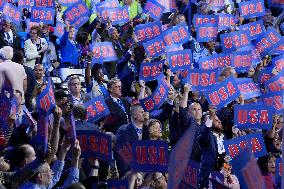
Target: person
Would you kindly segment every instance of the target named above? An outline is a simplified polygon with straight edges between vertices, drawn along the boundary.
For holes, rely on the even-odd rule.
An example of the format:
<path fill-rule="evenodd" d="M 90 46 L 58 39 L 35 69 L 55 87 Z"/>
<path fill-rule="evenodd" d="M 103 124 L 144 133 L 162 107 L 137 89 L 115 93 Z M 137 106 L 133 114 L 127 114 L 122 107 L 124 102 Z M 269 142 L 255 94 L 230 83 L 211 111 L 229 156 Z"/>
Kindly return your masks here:
<path fill-rule="evenodd" d="M 12 22 L 7 19 L 3 19 L 1 22 L 2 29 L 0 33 L 0 48 L 3 48 L 5 46 L 11 46 L 13 49 L 18 50 L 22 49 L 21 46 L 21 40 L 19 36 L 12 30 Z"/>
<path fill-rule="evenodd" d="M 87 110 L 82 105 L 78 104 L 74 106 L 73 109 L 72 109 L 75 120 L 76 130 L 92 130 L 99 131 L 99 127 L 98 126 L 91 123 L 87 122 L 86 117 L 87 119 Z"/>
<path fill-rule="evenodd" d="M 263 156 L 258 159 L 257 162 L 258 164 L 264 180 L 266 188 L 277 188 L 275 180 L 275 171 L 276 173 L 275 164 L 275 160 L 276 160 L 273 154 L 269 154 L 264 156 Z"/>
<path fill-rule="evenodd" d="M 60 68 L 67 68 L 70 66 L 77 66 L 79 63 L 79 54 L 77 46 L 78 45 L 76 41 L 75 40 L 75 30 L 74 26 L 70 26 L 70 25 L 67 21 L 66 24 L 65 31 L 63 35 L 60 39 L 59 47 L 61 54 L 61 61 Z"/>
<path fill-rule="evenodd" d="M 121 88 L 121 81 L 116 78 L 112 78 L 107 85 L 108 90 L 111 96 L 105 99 L 106 105 L 108 106 L 110 113 L 110 117 L 109 115 L 108 119 L 111 119 L 111 123 L 108 124 L 104 126 L 105 130 L 112 133 L 116 134 L 117 129 L 122 125 L 127 124 L 129 123 L 130 115 L 130 105 L 128 101 L 124 98 L 122 97 Z"/>
<path fill-rule="evenodd" d="M 73 76 L 71 76 L 68 81 L 68 88 L 70 92 L 69 96 L 68 97 L 70 102 L 74 105 L 78 104 L 82 104 L 90 99 L 90 97 L 81 92 L 81 82 L 79 76 L 75 75 Z"/>
<path fill-rule="evenodd" d="M 131 150 L 131 148 L 129 149 L 133 142 L 139 140 L 146 140 L 149 138 L 148 129 L 144 127 L 144 125 L 145 119 L 149 118 L 147 114 L 146 114 L 141 106 L 142 105 L 137 104 L 136 105 L 132 105 L 130 109 L 131 118 L 131 122 L 130 124 L 126 124 L 120 127 L 117 132 L 116 135 L 115 154 L 115 158 L 117 162 L 119 175 L 122 176 L 128 171 L 130 170 L 130 163 L 131 159 L 127 159 L 126 155 L 122 152 L 122 149 L 128 148 L 128 150 Z"/>
<path fill-rule="evenodd" d="M 27 87 L 27 76 L 26 74 L 23 66 L 17 63 L 13 62 L 12 63 L 13 53 L 13 48 L 9 46 L 6 46 L 0 49 L 0 57 L 4 60 L 1 64 L 0 62 L 0 73 L 1 71 L 0 78 L 0 85 L 1 87 L 4 81 L 4 73 L 3 75 L 4 71 L 10 81 L 12 88 L 15 90 L 13 91 L 18 90 L 23 94 L 25 94 Z"/>
<path fill-rule="evenodd" d="M 148 127 L 149 133 L 149 139 L 152 140 L 161 140 L 162 136 L 162 127 L 161 127 L 162 125 L 160 121 L 156 119 L 152 119 L 150 120 L 149 121 Z"/>
<path fill-rule="evenodd" d="M 103 68 L 102 65 L 98 64 L 95 64 L 91 69 L 91 62 L 88 62 L 86 69 L 85 76 L 85 80 L 87 88 L 87 92 L 90 97 L 93 98 L 99 96 L 103 96 L 105 99 L 109 97 L 109 91 L 108 93 L 106 82 L 108 82 L 104 79 L 105 77 L 105 76 L 103 72 Z"/>
<path fill-rule="evenodd" d="M 225 154 L 225 150 L 223 142 L 226 138 L 224 134 L 223 135 L 223 130 L 224 130 L 220 120 L 219 119 L 216 115 L 215 110 L 211 107 L 209 110 L 209 115 L 206 116 L 204 125 L 202 125 L 200 133 L 197 137 L 197 140 L 201 147 L 201 159 L 200 168 L 199 179 L 198 183 L 200 188 L 207 188 L 209 185 L 209 177 L 210 173 L 214 170 L 216 171 L 220 171 L 220 169 L 224 162 Z"/>
<path fill-rule="evenodd" d="M 37 64 L 42 64 L 42 61 L 46 55 L 46 53 L 48 49 L 48 45 L 47 41 L 43 38 L 40 37 L 41 33 L 41 30 L 39 26 L 32 26 L 30 30 L 30 39 L 26 40 L 24 44 L 24 48 L 26 59 L 25 65 L 33 69 L 36 63 Z"/>
<path fill-rule="evenodd" d="M 14 55 L 12 61 L 18 63 L 24 67 L 25 72 L 27 76 L 27 89 L 25 95 L 25 105 L 30 112 L 32 109 L 32 97 L 34 89 L 36 85 L 36 79 L 34 74 L 34 70 L 31 68 L 24 65 L 24 51 L 22 50 L 16 50 L 14 53 Z"/>
<path fill-rule="evenodd" d="M 19 188 L 23 189 L 42 189 L 44 188 L 49 189 L 53 187 L 59 180 L 61 176 L 64 165 L 64 160 L 67 153 L 70 147 L 70 142 L 68 145 L 68 141 L 64 141 L 64 143 L 59 153 L 58 158 L 53 165 L 52 168 L 47 164 L 42 165 L 39 170 L 39 173 L 34 176 L 31 180 L 31 181 L 24 184 Z M 78 163 L 81 152 L 81 151 L 78 140 L 76 140 L 75 144 L 74 144 L 72 156 L 71 167 L 68 178 L 65 181 L 64 185 L 60 187 L 58 187 L 58 189 L 62 189 L 66 188 L 69 184 L 75 183 L 79 181 L 79 174 Z"/>
<path fill-rule="evenodd" d="M 34 67 L 34 74 L 36 78 L 36 85 L 40 85 L 38 86 L 42 85 L 42 84 L 47 82 L 46 78 L 45 77 L 45 70 L 42 64 L 36 64 Z"/>
<path fill-rule="evenodd" d="M 224 177 L 224 185 L 230 188 L 231 189 L 240 189 L 240 184 L 238 178 L 233 174 L 232 173 L 232 167 L 227 161 L 223 166 L 220 172 Z"/>

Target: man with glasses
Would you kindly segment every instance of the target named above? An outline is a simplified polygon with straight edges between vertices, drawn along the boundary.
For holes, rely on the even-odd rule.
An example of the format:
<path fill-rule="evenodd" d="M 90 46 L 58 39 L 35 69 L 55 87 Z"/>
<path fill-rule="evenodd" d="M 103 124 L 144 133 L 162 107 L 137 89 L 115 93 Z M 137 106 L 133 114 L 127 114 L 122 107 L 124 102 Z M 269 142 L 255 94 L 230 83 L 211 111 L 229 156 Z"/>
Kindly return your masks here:
<path fill-rule="evenodd" d="M 87 101 L 91 99 L 90 98 L 89 96 L 82 93 L 81 92 L 81 82 L 79 76 L 73 76 L 69 79 L 68 84 L 68 88 L 70 92 L 70 95 L 68 96 L 69 100 L 73 105 L 82 104 Z"/>
<path fill-rule="evenodd" d="M 21 40 L 19 36 L 12 30 L 12 26 L 10 21 L 6 19 L 4 19 L 1 23 L 2 29 L 0 33 L 0 48 L 3 48 L 5 46 L 10 46 L 14 49 L 18 50 L 22 49 L 21 46 Z"/>

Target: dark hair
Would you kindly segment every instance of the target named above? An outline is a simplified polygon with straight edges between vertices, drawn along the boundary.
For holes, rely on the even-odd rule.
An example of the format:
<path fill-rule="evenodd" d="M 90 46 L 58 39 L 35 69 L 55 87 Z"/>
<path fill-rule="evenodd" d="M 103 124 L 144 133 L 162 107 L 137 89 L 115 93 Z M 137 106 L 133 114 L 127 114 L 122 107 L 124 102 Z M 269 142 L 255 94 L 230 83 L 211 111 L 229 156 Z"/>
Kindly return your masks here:
<path fill-rule="evenodd" d="M 262 174 L 267 174 L 268 172 L 268 163 L 271 158 L 275 158 L 276 157 L 272 154 L 270 153 L 266 155 L 259 158 L 258 158 L 257 162 L 259 167 Z"/>
<path fill-rule="evenodd" d="M 100 64 L 94 64 L 94 65 L 91 70 L 91 76 L 94 77 L 96 76 L 99 69 L 103 69 L 102 65 Z"/>
<path fill-rule="evenodd" d="M 68 186 L 66 189 L 86 189 L 83 184 L 82 184 L 79 182 L 75 183 L 74 183 Z"/>
<path fill-rule="evenodd" d="M 87 110 L 83 107 L 85 106 L 79 105 L 75 105 L 73 109 L 73 114 L 75 119 L 85 120 L 87 115 Z"/>
<path fill-rule="evenodd" d="M 12 61 L 17 63 L 22 64 L 24 63 L 24 54 L 23 50 L 16 50 L 14 49 L 13 57 Z"/>
<path fill-rule="evenodd" d="M 8 153 L 10 157 L 9 157 L 11 165 L 14 168 L 20 168 L 26 156 L 27 157 L 29 155 L 28 150 L 27 150 L 30 145 L 26 144 L 22 144 L 17 146 L 16 146 Z"/>
<path fill-rule="evenodd" d="M 67 95 L 64 90 L 59 90 L 55 92 L 54 95 L 56 100 L 59 100 L 65 98 L 63 97 L 67 97 Z"/>

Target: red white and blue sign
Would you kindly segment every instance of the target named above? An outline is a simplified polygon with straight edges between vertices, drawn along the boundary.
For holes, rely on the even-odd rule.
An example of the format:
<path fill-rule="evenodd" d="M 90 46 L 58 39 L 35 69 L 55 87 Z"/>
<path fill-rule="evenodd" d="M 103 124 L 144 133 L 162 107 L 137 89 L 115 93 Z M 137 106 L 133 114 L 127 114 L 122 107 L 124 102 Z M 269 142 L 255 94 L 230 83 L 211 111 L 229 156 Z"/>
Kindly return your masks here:
<path fill-rule="evenodd" d="M 232 26 L 235 26 L 236 22 L 237 21 L 235 16 L 231 14 L 218 14 L 219 17 L 218 28 L 219 31 L 230 29 L 231 29 Z"/>
<path fill-rule="evenodd" d="M 91 50 L 93 54 L 92 63 L 99 63 L 115 61 L 117 60 L 117 56 L 113 46 L 111 42 L 100 42 L 96 43 L 93 43 L 91 46 Z"/>
<path fill-rule="evenodd" d="M 87 120 L 90 122 L 94 122 L 98 120 L 103 117 L 107 116 L 110 113 L 108 108 L 106 104 L 105 103 L 104 98 L 102 96 L 98 96 L 98 97 L 93 98 L 89 101 L 84 104 L 85 109 L 86 107 L 87 113 Z"/>
<path fill-rule="evenodd" d="M 20 8 L 16 7 L 9 3 L 4 3 L 3 10 L 3 15 L 5 15 L 6 19 L 7 19 L 11 20 L 14 24 L 19 25 L 21 24 L 21 14 L 22 12 Z"/>
<path fill-rule="evenodd" d="M 179 188 L 183 189 L 184 188 L 189 188 L 193 187 L 194 188 L 198 188 L 198 178 L 199 174 L 200 164 L 194 161 L 190 160 L 187 165 L 184 175 L 180 184 Z"/>
<path fill-rule="evenodd" d="M 135 32 L 135 36 L 136 36 L 138 41 L 140 42 L 144 42 L 148 40 L 152 39 L 157 36 L 161 34 L 162 32 L 162 26 L 161 22 L 157 21 L 158 22 L 151 22 L 144 24 L 140 24 L 136 26 L 134 30 Z"/>
<path fill-rule="evenodd" d="M 248 147 L 240 153 L 236 158 L 232 160 L 232 166 L 234 167 L 234 171 L 238 179 L 240 184 L 240 188 L 245 189 L 253 189 L 251 188 L 258 189 L 265 189 L 266 187 L 265 183 L 263 179 L 264 178 L 261 173 L 258 165 L 257 161 L 253 155 L 252 156 L 251 149 Z"/>
<path fill-rule="evenodd" d="M 253 43 L 253 44 L 260 55 L 262 57 L 270 53 L 270 51 L 271 51 L 277 47 L 278 47 L 281 42 L 281 35 L 273 28 L 269 28 L 265 33 L 256 39 Z"/>
<path fill-rule="evenodd" d="M 188 42 L 190 38 L 190 35 L 187 29 L 187 27 L 185 23 L 182 23 L 178 25 L 167 30 L 162 33 L 164 42 L 165 42 L 165 45 L 170 46 L 176 44 L 182 44 Z"/>
<path fill-rule="evenodd" d="M 81 1 L 82 0 L 58 0 L 59 3 L 63 6 L 72 6 L 72 5 L 77 3 Z"/>
<path fill-rule="evenodd" d="M 190 69 L 192 65 L 192 55 L 191 50 L 187 49 L 185 50 L 179 51 L 175 51 L 167 53 L 167 57 L 169 65 L 169 68 L 174 72 L 179 70 L 183 70 Z"/>
<path fill-rule="evenodd" d="M 234 108 L 234 122 L 237 127 L 241 129 L 249 129 L 254 128 L 268 130 L 272 128 L 273 117 L 274 111 L 272 107 L 264 106 L 262 105 L 248 104 L 246 105 L 235 105 Z"/>
<path fill-rule="evenodd" d="M 79 140 L 81 149 L 81 156 L 84 158 L 95 157 L 103 161 L 110 163 L 112 160 L 112 141 L 111 136 L 97 131 L 95 130 L 76 130 L 77 138 Z"/>
<path fill-rule="evenodd" d="M 29 8 L 33 6 L 34 4 L 34 0 L 18 0 L 18 7 L 25 8 Z M 1 2 L 0 5 L 1 7 Z"/>
<path fill-rule="evenodd" d="M 67 21 L 77 29 L 79 28 L 85 23 L 89 20 L 89 16 L 90 12 L 88 8 L 84 2 L 78 2 L 80 3 L 73 4 L 73 6 L 68 7 L 64 12 L 65 21 Z"/>
<path fill-rule="evenodd" d="M 204 94 L 209 104 L 214 106 L 218 109 L 220 109 L 227 105 L 228 104 L 233 101 L 240 96 L 240 92 L 238 88 L 237 84 L 233 76 L 230 76 L 230 77 L 223 81 L 223 82 L 213 86 L 209 88 L 208 89 Z"/>
<path fill-rule="evenodd" d="M 38 111 L 42 113 L 43 114 L 47 114 L 47 115 L 51 113 L 55 106 L 55 100 L 54 96 L 53 89 L 51 82 L 51 80 L 49 79 L 45 89 L 38 95 L 36 99 L 36 103 Z"/>
<path fill-rule="evenodd" d="M 280 114 L 283 113 L 284 107 L 284 92 L 282 91 L 278 92 L 273 92 L 275 93 L 270 92 L 263 95 L 262 96 L 263 101 L 266 106 L 273 106 L 275 110 L 275 111 L 278 115 L 279 112 Z"/>
<path fill-rule="evenodd" d="M 219 69 L 206 70 L 194 69 L 190 69 L 188 75 L 187 79 L 189 84 L 192 85 L 192 89 L 195 91 L 205 91 L 209 88 L 207 87 L 211 87 L 217 84 L 219 73 Z"/>
<path fill-rule="evenodd" d="M 279 7 L 277 8 L 282 7 L 283 9 L 284 5 L 284 2 L 281 0 L 268 0 L 268 3 L 270 7 Z"/>
<path fill-rule="evenodd" d="M 163 72 L 163 67 L 164 61 L 159 61 L 155 62 L 142 62 L 140 66 L 140 70 L 139 79 L 144 81 L 146 82 L 154 80 L 158 78 Z"/>
<path fill-rule="evenodd" d="M 129 17 L 128 6 L 125 6 L 121 7 L 113 8 L 109 9 L 108 7 L 108 17 L 112 22 L 113 25 L 124 24 L 128 22 L 130 18 Z"/>
<path fill-rule="evenodd" d="M 222 34 L 220 36 L 222 47 L 223 52 L 230 52 L 235 51 L 243 47 L 245 47 L 251 45 L 251 38 L 249 32 L 250 31 L 237 31 L 233 32 Z"/>
<path fill-rule="evenodd" d="M 218 15 L 204 15 L 194 14 L 193 19 L 193 24 L 195 28 L 199 27 L 199 25 L 208 24 L 212 24 L 219 23 L 219 22 L 218 18 L 219 19 Z"/>
<path fill-rule="evenodd" d="M 252 99 L 250 98 L 258 97 L 262 95 L 260 88 L 258 85 L 259 84 L 254 83 L 252 79 L 250 78 L 237 78 L 236 81 L 241 94 L 243 95 L 244 99 L 245 100 Z"/>
<path fill-rule="evenodd" d="M 254 40 L 258 38 L 260 36 L 265 32 L 266 32 L 266 30 L 263 24 L 263 21 L 261 20 L 258 21 L 249 23 L 244 25 L 240 25 L 239 28 L 242 31 L 249 31 L 250 35 L 252 40 Z"/>
<path fill-rule="evenodd" d="M 147 55 L 147 56 L 152 57 L 157 57 L 161 55 L 165 52 L 165 45 L 164 41 L 161 36 L 161 35 L 158 36 L 150 40 L 145 42 L 144 44 L 143 42 L 143 46 Z"/>
<path fill-rule="evenodd" d="M 230 64 L 234 67 L 237 73 L 247 73 L 249 69 L 249 68 L 253 66 L 252 58 L 252 54 L 251 51 L 237 51 L 232 54 L 232 60 L 231 58 L 232 64 Z"/>
<path fill-rule="evenodd" d="M 33 22 L 43 22 L 44 24 L 48 24 L 53 25 L 54 22 L 55 10 L 54 8 L 46 8 L 36 7 L 32 7 L 31 10 L 31 16 L 30 20 Z"/>
<path fill-rule="evenodd" d="M 166 8 L 157 2 L 158 1 L 152 0 L 147 0 L 147 2 L 144 7 L 144 11 L 142 12 L 150 14 L 151 17 L 155 20 L 160 20 L 160 18 L 162 15 L 165 9 Z"/>
<path fill-rule="evenodd" d="M 206 70 L 214 69 L 219 68 L 221 69 L 228 66 L 231 66 L 231 59 L 232 55 L 229 53 L 222 53 L 220 54 L 216 54 L 212 55 L 202 58 L 198 59 L 199 69 Z"/>
<path fill-rule="evenodd" d="M 169 86 L 167 83 L 167 82 L 163 76 L 159 76 L 161 77 L 157 79 L 158 83 L 157 87 L 153 93 L 148 97 L 140 100 L 140 103 L 144 110 L 150 112 L 155 109 L 158 109 L 165 101 L 166 100 L 169 88 Z"/>
<path fill-rule="evenodd" d="M 213 23 L 215 24 L 207 23 L 209 24 L 205 24 L 199 25 L 196 29 L 196 41 L 199 42 L 203 42 L 216 41 L 218 33 L 218 23 Z"/>
<path fill-rule="evenodd" d="M 168 143 L 163 141 L 153 140 L 151 141 L 141 140 L 139 141 L 135 141 L 132 146 L 132 157 L 131 168 L 136 171 L 147 172 L 155 171 L 156 172 L 166 173 L 168 170 L 168 162 L 169 158 L 168 149 Z"/>
<path fill-rule="evenodd" d="M 240 16 L 246 19 L 258 17 L 264 16 L 265 14 L 265 10 L 264 1 L 260 0 L 252 0 L 250 1 L 238 3 L 240 12 Z"/>
<path fill-rule="evenodd" d="M 54 0 L 34 0 L 35 4 L 35 7 L 48 8 L 54 8 L 55 7 L 55 3 Z"/>
<path fill-rule="evenodd" d="M 267 90 L 267 92 L 279 92 L 284 90 L 284 70 L 282 71 L 278 74 L 279 75 L 274 76 L 267 81 L 265 83 L 265 87 Z"/>
<path fill-rule="evenodd" d="M 234 138 L 230 140 L 226 140 L 224 141 L 224 145 L 226 152 L 226 154 L 230 156 L 233 159 L 237 157 L 240 153 L 240 152 L 244 150 L 248 144 L 248 143 L 252 146 L 251 151 L 254 155 L 257 158 L 262 156 L 266 154 L 267 153 L 266 148 L 262 134 L 263 133 L 257 132 L 255 133 L 249 134 L 236 138 Z"/>
<path fill-rule="evenodd" d="M 171 152 L 169 161 L 168 174 L 168 178 L 167 189 L 174 189 L 179 188 L 180 183 L 182 180 L 184 176 L 191 154 L 194 140 L 197 126 L 197 124 L 192 118 L 191 121 L 190 125 L 191 125 L 183 135 L 178 141 L 178 142 L 174 147 L 174 148 Z"/>

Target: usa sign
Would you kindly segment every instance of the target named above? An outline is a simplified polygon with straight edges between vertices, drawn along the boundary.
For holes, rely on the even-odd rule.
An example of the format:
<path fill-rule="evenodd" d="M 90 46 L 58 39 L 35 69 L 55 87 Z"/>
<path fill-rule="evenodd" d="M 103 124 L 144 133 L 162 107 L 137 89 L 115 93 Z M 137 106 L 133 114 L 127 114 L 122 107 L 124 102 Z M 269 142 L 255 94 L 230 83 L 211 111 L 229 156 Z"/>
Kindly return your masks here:
<path fill-rule="evenodd" d="M 188 83 L 192 85 L 192 89 L 198 91 L 205 91 L 209 88 L 207 87 L 211 87 L 217 84 L 219 72 L 219 69 L 208 70 L 190 69 L 187 77 Z"/>
<path fill-rule="evenodd" d="M 76 131 L 77 139 L 79 140 L 82 153 L 82 157 L 86 158 L 91 157 L 95 157 L 103 161 L 110 163 L 112 160 L 112 143 L 111 136 L 94 130 L 78 130 Z"/>
<path fill-rule="evenodd" d="M 138 41 L 141 42 L 145 42 L 143 41 L 149 40 L 161 34 L 162 30 L 162 24 L 158 21 L 156 22 L 151 22 L 144 24 L 140 24 L 136 26 L 134 32 L 135 30 L 135 36 L 136 36 Z"/>
<path fill-rule="evenodd" d="M 220 35 L 222 47 L 222 50 L 225 52 L 235 51 L 240 48 L 251 45 L 251 40 L 250 35 L 248 31 L 235 31 L 237 32 L 233 32 L 222 34 Z"/>
<path fill-rule="evenodd" d="M 264 25 L 263 26 L 263 21 L 259 20 L 261 21 L 252 22 L 244 25 L 240 25 L 239 28 L 241 31 L 245 31 L 248 30 L 252 40 L 255 40 L 256 39 L 266 31 Z"/>
<path fill-rule="evenodd" d="M 262 57 L 270 53 L 270 51 L 277 47 L 278 47 L 279 43 L 280 45 L 281 40 L 281 36 L 275 29 L 271 28 L 269 28 L 265 33 L 256 39 L 253 43 L 253 44 L 260 55 Z"/>
<path fill-rule="evenodd" d="M 240 16 L 241 16 L 246 19 L 257 17 L 260 17 L 265 15 L 265 9 L 264 2 L 261 0 L 250 0 L 252 1 L 243 2 L 239 3 Z"/>
<path fill-rule="evenodd" d="M 216 54 L 212 55 L 202 58 L 198 59 L 199 68 L 202 69 L 206 70 L 219 68 L 221 69 L 228 66 L 231 66 L 231 59 L 232 55 L 229 53 L 222 53 L 220 54 Z"/>
<path fill-rule="evenodd" d="M 167 53 L 167 57 L 170 69 L 172 70 L 170 71 L 175 71 L 179 70 L 188 69 L 192 66 L 192 55 L 191 50 L 187 49 L 187 50 L 180 51 L 176 51 Z"/>
<path fill-rule="evenodd" d="M 240 92 L 234 79 L 233 76 L 231 76 L 225 80 L 221 83 L 209 88 L 208 89 L 205 93 L 205 96 L 209 104 L 213 105 L 214 106 L 218 108 L 216 109 L 220 109 L 234 100 L 240 96 Z"/>
<path fill-rule="evenodd" d="M 246 129 L 255 128 L 267 130 L 272 128 L 272 124 L 274 111 L 273 108 L 267 106 L 259 105 L 249 104 L 247 105 L 235 105 L 234 108 L 234 122 L 237 127 L 242 129 Z"/>
<path fill-rule="evenodd" d="M 147 141 L 143 140 L 141 141 L 135 141 L 132 146 L 132 162 L 131 166 L 133 170 L 138 171 L 148 172 L 150 171 L 163 172 L 167 172 L 168 170 L 168 161 L 169 157 L 168 150 L 168 145 L 166 142 L 162 141 Z"/>
<path fill-rule="evenodd" d="M 252 99 L 250 98 L 258 97 L 262 95 L 260 88 L 251 78 L 239 78 L 237 79 L 236 80 L 237 84 L 241 94 L 243 95 L 244 99 L 245 100 Z"/>
<path fill-rule="evenodd" d="M 140 66 L 140 71 L 139 78 L 140 80 L 144 80 L 146 82 L 157 79 L 163 72 L 163 61 L 159 61 L 155 62 L 146 63 L 148 62 L 142 62 Z"/>
<path fill-rule="evenodd" d="M 93 43 L 91 47 L 91 49 L 93 53 L 92 63 L 100 63 L 113 61 L 117 60 L 117 59 L 116 53 L 111 42 L 101 42 L 97 43 Z"/>
<path fill-rule="evenodd" d="M 229 140 L 225 140 L 224 142 L 224 146 L 227 154 L 231 156 L 230 157 L 234 159 L 235 157 L 239 155 L 241 151 L 243 151 L 246 147 L 248 142 L 249 143 L 253 146 L 251 146 L 251 150 L 255 157 L 257 158 L 262 156 L 266 154 L 266 148 L 265 146 L 263 137 L 261 133 L 257 132 L 257 133 L 250 134 L 236 138 Z"/>

